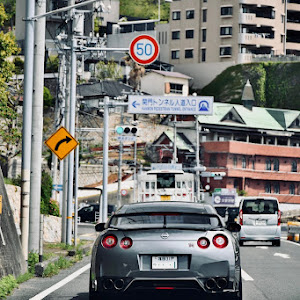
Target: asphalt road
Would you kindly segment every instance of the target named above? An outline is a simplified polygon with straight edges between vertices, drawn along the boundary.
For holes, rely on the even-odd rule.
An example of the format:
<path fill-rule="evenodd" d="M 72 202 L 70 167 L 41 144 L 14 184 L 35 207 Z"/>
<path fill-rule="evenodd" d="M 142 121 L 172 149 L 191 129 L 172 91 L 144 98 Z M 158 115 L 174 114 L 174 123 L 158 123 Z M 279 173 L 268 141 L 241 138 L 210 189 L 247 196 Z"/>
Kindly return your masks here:
<path fill-rule="evenodd" d="M 268 243 L 245 243 L 245 246 L 241 247 L 241 251 L 243 286 L 243 300 L 300 300 L 300 282 L 299 278 L 300 270 L 300 244 L 287 241 L 284 236 L 280 247 L 273 247 Z M 45 299 L 88 299 L 89 263 L 91 257 L 87 257 L 68 270 L 63 270 L 60 274 L 51 278 L 34 278 L 20 285 L 20 288 L 14 292 L 12 296 L 8 297 L 9 300 L 23 300 L 30 299 L 34 300 Z M 48 295 L 44 294 L 39 296 L 38 294 L 59 282 L 63 286 L 54 290 Z M 67 277 L 76 271 L 82 272 L 74 279 Z M 81 229 L 88 228 L 90 231 L 90 226 L 85 223 Z M 70 282 L 61 282 L 61 280 L 68 281 Z"/>

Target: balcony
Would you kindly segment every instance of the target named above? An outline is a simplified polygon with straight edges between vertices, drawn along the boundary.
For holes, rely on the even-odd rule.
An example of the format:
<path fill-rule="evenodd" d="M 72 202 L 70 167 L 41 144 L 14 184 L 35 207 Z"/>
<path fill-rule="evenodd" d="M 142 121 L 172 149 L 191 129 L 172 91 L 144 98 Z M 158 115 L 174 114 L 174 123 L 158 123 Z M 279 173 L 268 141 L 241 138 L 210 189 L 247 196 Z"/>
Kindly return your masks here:
<path fill-rule="evenodd" d="M 238 42 L 239 44 L 250 45 L 255 45 L 273 47 L 274 45 L 274 39 L 268 38 L 268 35 L 266 34 L 245 33 L 244 33 L 240 33 L 239 36 Z"/>
<path fill-rule="evenodd" d="M 287 3 L 287 10 L 290 11 L 288 10 L 296 11 L 300 11 L 300 4 L 294 3 Z"/>
<path fill-rule="evenodd" d="M 237 62 L 238 64 L 247 63 L 251 63 L 253 58 L 253 54 L 249 53 L 239 53 L 238 56 L 238 62 Z"/>
<path fill-rule="evenodd" d="M 241 13 L 239 16 L 239 22 L 240 24 L 255 25 L 256 23 L 256 16 L 255 14 L 247 13 Z"/>
<path fill-rule="evenodd" d="M 255 5 L 266 6 L 275 7 L 274 4 L 275 1 L 273 0 L 262 0 L 264 1 L 260 0 L 240 0 L 239 2 L 240 4 Z M 262 3 L 263 1 L 263 5 Z"/>
<path fill-rule="evenodd" d="M 288 20 L 287 25 L 287 30 L 300 31 L 300 23 L 290 22 Z"/>
<path fill-rule="evenodd" d="M 286 44 L 286 48 L 290 50 L 293 50 L 300 51 L 300 43 L 295 43 L 287 42 Z"/>

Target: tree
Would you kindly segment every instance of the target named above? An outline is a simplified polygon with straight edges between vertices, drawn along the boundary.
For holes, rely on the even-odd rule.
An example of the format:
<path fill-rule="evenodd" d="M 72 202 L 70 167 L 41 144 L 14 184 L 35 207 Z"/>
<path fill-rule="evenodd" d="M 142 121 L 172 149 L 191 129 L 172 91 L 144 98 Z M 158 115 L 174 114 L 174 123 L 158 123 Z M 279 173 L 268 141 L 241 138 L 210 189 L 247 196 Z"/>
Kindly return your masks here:
<path fill-rule="evenodd" d="M 0 35 L 0 150 L 3 158 L 4 156 L 5 163 L 8 163 L 9 159 L 17 154 L 16 147 L 21 137 L 20 129 L 20 124 L 18 121 L 18 117 L 16 105 L 16 100 L 9 91 L 10 87 L 9 83 L 15 65 L 9 61 L 8 58 L 15 54 L 17 54 L 19 50 L 12 32 L 5 33 L 1 30 Z M 8 19 L 4 9 L 4 5 L 0 3 L 0 27 L 2 27 L 5 21 Z"/>
<path fill-rule="evenodd" d="M 107 62 L 101 61 L 99 61 L 96 66 L 96 78 L 100 80 L 107 79 L 114 79 L 114 80 L 123 78 L 122 77 L 122 71 L 120 67 L 114 60 L 111 60 Z"/>
<path fill-rule="evenodd" d="M 4 26 L 6 30 L 4 31 L 8 31 L 12 30 L 15 24 L 16 3 L 16 0 L 0 0 L 0 4 L 3 4 L 7 17 L 4 22 L 1 26 L 2 27 Z"/>

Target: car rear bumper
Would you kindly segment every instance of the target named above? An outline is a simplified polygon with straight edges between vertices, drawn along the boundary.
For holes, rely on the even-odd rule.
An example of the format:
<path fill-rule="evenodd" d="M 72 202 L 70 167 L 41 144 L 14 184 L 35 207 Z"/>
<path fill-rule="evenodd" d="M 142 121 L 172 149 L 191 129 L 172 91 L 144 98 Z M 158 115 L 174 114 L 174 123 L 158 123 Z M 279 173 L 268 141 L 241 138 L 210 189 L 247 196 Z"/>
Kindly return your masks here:
<path fill-rule="evenodd" d="M 239 234 L 239 239 L 242 241 L 272 241 L 280 239 L 281 235 L 281 230 L 280 226 L 254 226 L 242 225 Z"/>

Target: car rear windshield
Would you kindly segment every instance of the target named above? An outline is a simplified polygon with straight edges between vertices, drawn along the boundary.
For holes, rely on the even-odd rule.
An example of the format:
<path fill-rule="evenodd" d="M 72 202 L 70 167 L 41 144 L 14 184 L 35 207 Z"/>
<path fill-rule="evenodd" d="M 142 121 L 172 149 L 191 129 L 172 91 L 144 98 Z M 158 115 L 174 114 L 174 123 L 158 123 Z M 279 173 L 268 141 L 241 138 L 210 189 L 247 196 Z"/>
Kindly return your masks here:
<path fill-rule="evenodd" d="M 177 228 L 200 229 L 204 229 L 208 230 L 214 228 L 221 227 L 222 225 L 218 216 L 214 215 L 206 214 L 199 214 L 177 213 L 141 213 L 139 214 L 119 215 L 115 215 L 111 218 L 110 225 L 111 227 L 126 228 Z"/>
<path fill-rule="evenodd" d="M 277 213 L 278 209 L 278 204 L 276 200 L 264 199 L 246 199 L 248 200 L 244 200 L 242 210 L 244 214 L 273 214 Z"/>

